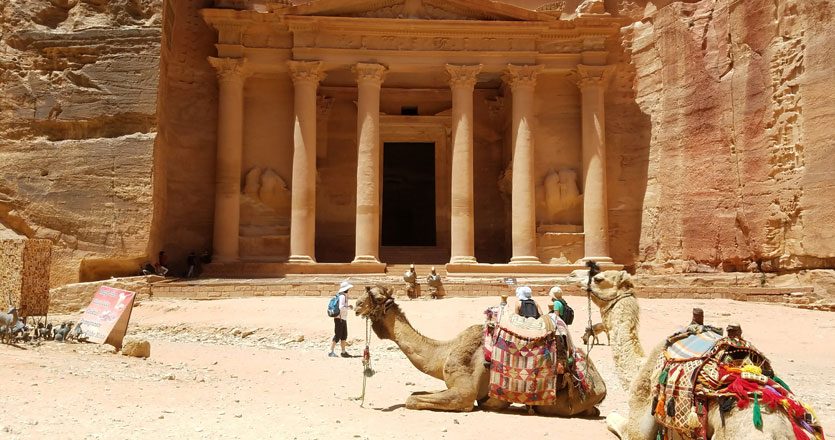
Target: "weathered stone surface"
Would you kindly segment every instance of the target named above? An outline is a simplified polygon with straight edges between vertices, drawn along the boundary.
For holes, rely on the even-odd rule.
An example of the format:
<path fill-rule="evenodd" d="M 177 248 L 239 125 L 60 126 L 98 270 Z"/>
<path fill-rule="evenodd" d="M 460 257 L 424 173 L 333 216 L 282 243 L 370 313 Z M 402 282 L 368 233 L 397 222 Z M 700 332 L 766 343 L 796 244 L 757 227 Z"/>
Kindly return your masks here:
<path fill-rule="evenodd" d="M 0 293 L 0 310 L 6 311 L 11 302 L 18 310 L 21 316 L 47 316 L 49 307 L 49 277 L 51 258 L 51 242 L 47 240 L 11 239 L 0 239 Z"/>
<path fill-rule="evenodd" d="M 629 14 L 642 9 L 643 15 L 630 17 L 637 21 L 623 29 L 623 45 L 637 76 L 634 82 L 637 103 L 651 121 L 651 135 L 637 259 L 638 270 L 651 272 L 732 271 L 761 270 L 766 272 L 831 267 L 835 261 L 835 218 L 830 201 L 835 184 L 835 170 L 830 166 L 835 149 L 830 141 L 835 130 L 835 117 L 831 102 L 831 67 L 826 61 L 835 43 L 835 5 L 830 2 L 793 2 L 704 0 L 695 2 L 617 2 L 623 5 L 641 3 L 645 8 L 630 8 Z"/>
<path fill-rule="evenodd" d="M 0 138 L 0 161 L 4 169 L 0 179 L 0 232 L 50 240 L 55 247 L 51 276 L 52 286 L 113 275 L 134 273 L 144 258 L 151 234 L 153 203 L 151 189 L 162 0 L 116 1 L 106 2 L 80 1 L 10 0 L 0 5 Z"/>
<path fill-rule="evenodd" d="M 136 296 L 135 302 L 150 298 L 151 294 L 150 283 L 161 280 L 163 277 L 153 276 L 143 276 L 139 277 L 116 278 L 95 282 L 67 284 L 50 290 L 50 314 L 66 314 L 75 313 L 86 308 L 101 286 L 105 286 L 135 292 Z"/>
<path fill-rule="evenodd" d="M 620 41 L 607 43 L 608 63 L 617 65 L 606 94 L 606 126 L 609 221 L 612 259 L 645 274 L 694 272 L 759 271 L 778 273 L 835 266 L 835 222 L 830 201 L 835 180 L 833 136 L 835 127 L 829 54 L 835 45 L 835 3 L 823 1 L 709 0 L 606 0 L 607 13 L 624 18 Z M 198 14 L 214 0 L 170 1 L 163 8 L 161 0 L 78 2 L 13 0 L 0 5 L 0 163 L 0 235 L 45 238 L 53 242 L 52 285 L 136 272 L 147 256 L 165 247 L 177 272 L 189 252 L 212 248 L 218 80 L 206 57 L 217 56 L 217 35 Z M 351 95 L 333 99 L 320 110 L 323 123 L 318 178 L 323 191 L 317 192 L 317 254 L 320 261 L 349 261 L 355 249 L 356 108 Z M 476 255 L 481 262 L 507 262 L 510 224 L 498 184 L 507 163 L 509 98 L 492 89 L 475 90 L 475 185 L 482 192 L 475 202 Z M 578 224 L 582 217 L 580 206 L 548 193 L 547 173 L 579 170 L 579 91 L 559 73 L 546 73 L 537 86 L 539 123 L 536 133 L 540 222 Z M 245 87 L 245 132 L 242 177 L 255 168 L 269 170 L 291 187 L 293 86 L 287 75 L 249 77 Z M 549 2 L 548 14 L 572 18 L 583 1 L 506 0 L 521 7 L 535 8 Z M 247 238 L 257 247 L 285 248 L 286 224 L 281 230 Z M 449 110 L 448 98 L 427 95 L 420 111 L 437 115 Z M 399 114 L 399 101 L 389 99 L 380 110 L 391 115 Z M 392 39 L 368 44 L 396 46 L 405 42 Z M 568 263 L 576 256 L 564 252 L 553 257 Z M 598 10 L 600 1 L 587 5 L 585 12 Z M 278 210 L 285 221 L 285 199 Z M 554 144 L 565 151 L 554 155 Z"/>
<path fill-rule="evenodd" d="M 123 355 L 128 356 L 144 358 L 150 357 L 151 353 L 151 348 L 150 344 L 147 340 L 131 337 L 125 337 L 121 351 Z"/>

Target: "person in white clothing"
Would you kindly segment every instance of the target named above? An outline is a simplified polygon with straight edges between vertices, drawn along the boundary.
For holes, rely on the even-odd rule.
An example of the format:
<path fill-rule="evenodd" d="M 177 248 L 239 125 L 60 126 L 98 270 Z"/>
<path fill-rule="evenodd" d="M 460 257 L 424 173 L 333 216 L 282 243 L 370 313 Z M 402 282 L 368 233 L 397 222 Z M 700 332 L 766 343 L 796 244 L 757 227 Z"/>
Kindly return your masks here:
<path fill-rule="evenodd" d="M 339 341 L 341 345 L 341 356 L 347 358 L 352 356 L 346 352 L 347 328 L 347 310 L 352 309 L 354 307 L 348 304 L 347 296 L 348 292 L 353 286 L 346 281 L 343 281 L 338 292 L 339 298 L 339 306 L 340 314 L 336 317 L 334 317 L 334 335 L 329 353 L 329 357 L 337 357 L 334 351 L 337 341 Z"/>

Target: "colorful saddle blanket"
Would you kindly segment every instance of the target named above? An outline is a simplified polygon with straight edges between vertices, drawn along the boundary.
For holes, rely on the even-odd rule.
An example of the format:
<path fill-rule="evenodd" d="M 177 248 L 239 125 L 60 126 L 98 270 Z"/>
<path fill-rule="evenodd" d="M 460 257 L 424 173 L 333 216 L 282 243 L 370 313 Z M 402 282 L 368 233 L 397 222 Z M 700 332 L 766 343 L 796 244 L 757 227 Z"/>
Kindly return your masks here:
<path fill-rule="evenodd" d="M 581 393 L 588 389 L 582 376 L 573 376 L 568 372 L 569 358 L 573 361 L 572 366 L 584 366 L 585 359 L 580 352 L 571 357 L 573 352 L 566 349 L 571 339 L 560 337 L 568 335 L 566 327 L 559 320 L 553 331 L 548 329 L 554 327 L 545 323 L 546 315 L 537 319 L 521 317 L 512 312 L 512 308 L 507 306 L 503 308 L 491 307 L 485 313 L 487 317 L 484 328 L 484 354 L 486 360 L 491 361 L 489 377 L 489 396 L 513 403 L 532 405 L 553 405 L 556 398 L 556 390 L 566 386 L 573 386 L 576 381 Z"/>
<path fill-rule="evenodd" d="M 657 421 L 667 429 L 675 430 L 683 439 L 705 440 L 708 404 L 716 404 L 716 399 L 733 399 L 740 410 L 754 402 L 754 415 L 752 423 L 761 428 L 761 405 L 785 411 L 794 429 L 797 440 L 823 439 L 823 431 L 811 408 L 796 399 L 788 387 L 775 375 L 767 358 L 747 341 L 737 338 L 726 338 L 713 331 L 697 331 L 686 329 L 668 338 L 667 347 L 657 359 L 653 376 L 653 402 L 651 410 Z M 723 411 L 731 408 L 719 406 Z"/>

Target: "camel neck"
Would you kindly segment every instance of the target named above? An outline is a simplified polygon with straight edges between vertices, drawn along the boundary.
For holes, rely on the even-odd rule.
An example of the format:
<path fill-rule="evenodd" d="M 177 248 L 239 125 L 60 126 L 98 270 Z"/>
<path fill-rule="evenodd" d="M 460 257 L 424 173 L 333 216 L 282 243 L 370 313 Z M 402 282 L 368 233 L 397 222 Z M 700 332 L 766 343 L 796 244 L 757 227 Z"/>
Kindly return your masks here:
<path fill-rule="evenodd" d="M 427 374 L 438 379 L 443 379 L 443 368 L 448 350 L 447 344 L 424 336 L 414 329 L 404 314 L 399 308 L 395 308 L 392 312 L 394 316 L 393 322 L 389 330 L 392 339 L 415 367 Z"/>
<path fill-rule="evenodd" d="M 625 391 L 629 389 L 633 378 L 645 361 L 645 354 L 640 342 L 638 333 L 640 321 L 639 314 L 640 310 L 636 299 L 632 295 L 621 299 L 603 314 L 603 320 L 609 331 L 612 342 L 613 357 L 621 384 Z"/>

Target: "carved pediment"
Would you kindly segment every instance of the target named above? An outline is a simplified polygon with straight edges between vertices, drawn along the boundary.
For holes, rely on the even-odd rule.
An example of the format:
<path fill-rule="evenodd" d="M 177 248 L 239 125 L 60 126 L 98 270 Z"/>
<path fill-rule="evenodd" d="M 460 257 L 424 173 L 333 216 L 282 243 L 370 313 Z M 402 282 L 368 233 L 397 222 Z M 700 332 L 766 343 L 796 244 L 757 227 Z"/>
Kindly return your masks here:
<path fill-rule="evenodd" d="M 510 5 L 489 0 L 320 0 L 285 9 L 281 12 L 290 15 L 344 17 L 388 18 L 395 19 L 460 20 L 507 21 L 548 21 L 554 19 L 548 15 Z"/>

